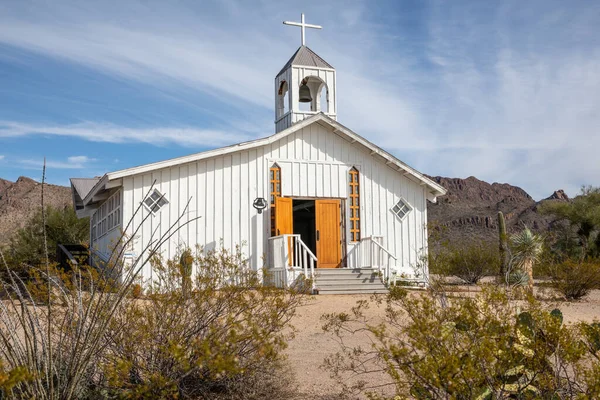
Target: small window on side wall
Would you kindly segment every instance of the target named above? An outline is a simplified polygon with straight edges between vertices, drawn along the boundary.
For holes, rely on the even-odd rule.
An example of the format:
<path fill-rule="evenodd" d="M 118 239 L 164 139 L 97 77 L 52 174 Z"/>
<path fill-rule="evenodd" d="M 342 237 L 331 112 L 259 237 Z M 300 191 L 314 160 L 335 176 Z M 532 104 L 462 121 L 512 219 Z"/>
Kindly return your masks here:
<path fill-rule="evenodd" d="M 412 209 L 412 208 L 403 198 L 399 198 L 401 199 L 392 207 L 391 211 L 401 220 L 403 220 L 406 216 Z"/>
<path fill-rule="evenodd" d="M 168 204 L 168 202 L 164 196 L 164 195 L 160 193 L 156 188 L 152 192 L 143 202 L 145 207 L 155 215 L 164 205 Z"/>
<path fill-rule="evenodd" d="M 271 236 L 275 236 L 275 198 L 281 196 L 281 169 L 277 163 L 274 163 L 271 167 L 269 171 L 270 194 L 271 216 Z"/>
<path fill-rule="evenodd" d="M 359 172 L 354 166 L 349 172 L 349 198 L 350 206 L 349 204 L 350 216 L 350 242 L 357 242 L 361 240 L 360 223 L 360 195 Z"/>

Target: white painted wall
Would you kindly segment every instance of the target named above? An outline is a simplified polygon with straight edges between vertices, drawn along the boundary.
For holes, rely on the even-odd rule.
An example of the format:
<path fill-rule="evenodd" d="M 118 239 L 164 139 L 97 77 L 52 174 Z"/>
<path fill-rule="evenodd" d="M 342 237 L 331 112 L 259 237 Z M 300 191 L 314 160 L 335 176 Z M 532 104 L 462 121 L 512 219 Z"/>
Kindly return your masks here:
<path fill-rule="evenodd" d="M 180 230 L 163 248 L 162 253 L 165 258 L 174 257 L 180 248 L 200 244 L 211 250 L 218 247 L 221 240 L 226 248 L 233 250 L 240 243 L 253 268 L 261 268 L 266 260 L 268 238 L 270 234 L 270 212 L 268 208 L 260 215 L 251 205 L 256 197 L 269 198 L 268 172 L 271 165 L 276 161 L 282 169 L 282 196 L 347 198 L 348 172 L 353 165 L 360 171 L 360 212 L 362 237 L 373 235 L 384 235 L 383 244 L 405 267 L 416 263 L 419 252 L 426 248 L 426 192 L 424 187 L 371 156 L 367 150 L 349 142 L 317 123 L 314 123 L 269 145 L 146 173 L 123 178 L 123 222 L 133 217 L 132 227 L 138 226 L 149 211 L 144 207 L 134 216 L 135 210 L 149 192 L 153 184 L 170 203 L 148 220 L 134 239 L 134 250 L 138 256 L 149 242 L 167 233 L 169 228 L 184 211 L 188 198 L 191 202 L 179 224 Z M 414 208 L 402 222 L 390 210 L 401 196 Z M 143 273 L 146 279 L 152 279 L 152 272 L 148 265 Z M 350 255 L 355 244 L 350 243 L 347 250 Z M 184 222 L 200 217 L 184 227 Z M 349 228 L 346 224 L 346 237 L 349 237 Z M 346 207 L 347 220 L 350 208 Z"/>

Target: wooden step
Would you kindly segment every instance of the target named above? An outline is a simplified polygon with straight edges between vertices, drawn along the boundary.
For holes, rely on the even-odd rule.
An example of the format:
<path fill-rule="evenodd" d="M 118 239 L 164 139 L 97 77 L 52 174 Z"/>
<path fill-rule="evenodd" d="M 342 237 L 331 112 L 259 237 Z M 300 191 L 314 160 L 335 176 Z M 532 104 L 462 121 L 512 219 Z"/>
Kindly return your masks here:
<path fill-rule="evenodd" d="M 378 270 L 367 268 L 361 269 L 319 269 L 315 271 L 315 284 L 319 294 L 362 294 L 387 293 L 387 289 L 381 280 Z"/>
<path fill-rule="evenodd" d="M 317 288 L 318 294 L 384 294 L 389 292 L 386 288 L 381 289 L 365 288 L 364 287 L 360 288 L 350 288 L 342 286 L 335 288 Z"/>

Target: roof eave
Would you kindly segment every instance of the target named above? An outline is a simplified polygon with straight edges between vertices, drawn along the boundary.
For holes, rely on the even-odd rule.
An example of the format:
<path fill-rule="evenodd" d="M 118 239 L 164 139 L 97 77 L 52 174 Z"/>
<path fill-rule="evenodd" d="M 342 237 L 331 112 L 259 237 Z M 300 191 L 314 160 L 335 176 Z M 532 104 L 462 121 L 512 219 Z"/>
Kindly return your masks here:
<path fill-rule="evenodd" d="M 418 171 L 404 163 L 392 155 L 328 116 L 322 112 L 301 121 L 282 131 L 268 137 L 203 152 L 135 167 L 108 173 L 101 179 L 84 200 L 84 204 L 89 203 L 90 199 L 98 192 L 100 187 L 117 179 L 165 168 L 184 163 L 196 161 L 270 144 L 315 122 L 321 121 L 333 128 L 335 133 L 340 132 L 366 147 L 372 150 L 372 154 L 377 154 L 396 166 L 409 175 L 425 185 L 433 196 L 440 196 L 446 194 L 446 189 L 436 183 Z"/>
<path fill-rule="evenodd" d="M 321 118 L 331 126 L 350 137 L 355 141 L 372 150 L 372 154 L 376 154 L 380 156 L 399 167 L 399 168 L 417 179 L 424 184 L 430 189 L 430 193 L 436 196 L 440 196 L 446 194 L 446 189 L 436 183 L 418 171 L 404 163 L 386 151 L 362 137 L 340 123 L 330 118 L 324 114 L 319 114 L 324 118 Z"/>

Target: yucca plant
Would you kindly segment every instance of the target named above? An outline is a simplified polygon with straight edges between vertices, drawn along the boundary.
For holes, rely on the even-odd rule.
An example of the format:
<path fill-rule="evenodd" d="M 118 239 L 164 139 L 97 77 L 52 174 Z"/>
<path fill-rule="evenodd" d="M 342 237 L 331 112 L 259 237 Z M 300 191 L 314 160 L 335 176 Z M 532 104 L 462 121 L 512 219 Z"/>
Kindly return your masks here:
<path fill-rule="evenodd" d="M 542 237 L 531 232 L 529 228 L 525 227 L 520 233 L 516 234 L 511 237 L 511 243 L 513 251 L 513 262 L 517 268 L 520 268 L 528 277 L 528 289 L 530 293 L 533 293 L 533 265 L 538 262 L 542 254 L 544 242 Z"/>

